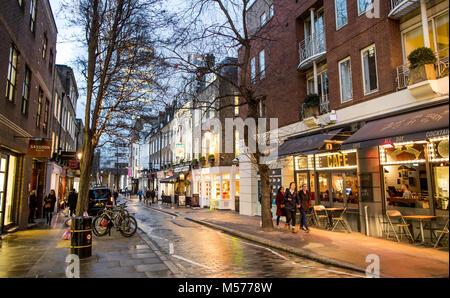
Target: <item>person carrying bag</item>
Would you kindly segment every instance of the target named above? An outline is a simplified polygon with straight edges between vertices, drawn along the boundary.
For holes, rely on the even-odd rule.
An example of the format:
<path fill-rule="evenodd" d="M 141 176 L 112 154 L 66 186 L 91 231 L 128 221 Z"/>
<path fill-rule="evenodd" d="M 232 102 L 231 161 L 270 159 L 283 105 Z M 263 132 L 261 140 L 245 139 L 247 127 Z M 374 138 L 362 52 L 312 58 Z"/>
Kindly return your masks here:
<path fill-rule="evenodd" d="M 288 229 L 291 230 L 291 225 L 292 227 L 292 233 L 296 233 L 295 229 L 296 221 L 296 211 L 300 206 L 298 195 L 296 190 L 296 186 L 295 182 L 291 182 L 290 185 L 289 189 L 287 189 L 284 195 L 284 203 L 286 211 L 286 224 L 288 225 Z"/>

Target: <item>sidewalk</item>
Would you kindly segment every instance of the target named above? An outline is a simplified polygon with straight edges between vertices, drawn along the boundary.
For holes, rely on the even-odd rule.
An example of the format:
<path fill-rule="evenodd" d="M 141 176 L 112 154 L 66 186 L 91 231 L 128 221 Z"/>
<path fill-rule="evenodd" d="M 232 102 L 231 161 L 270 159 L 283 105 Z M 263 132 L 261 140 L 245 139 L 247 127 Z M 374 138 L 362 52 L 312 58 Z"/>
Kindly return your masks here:
<path fill-rule="evenodd" d="M 399 277 L 403 278 L 422 277 L 449 277 L 449 256 L 448 249 L 441 250 L 416 246 L 404 243 L 370 237 L 355 232 L 351 233 L 335 232 L 314 228 L 308 233 L 301 231 L 295 234 L 280 229 L 273 232 L 263 232 L 260 227 L 260 217 L 241 215 L 233 211 L 211 211 L 207 209 L 193 209 L 181 207 L 173 209 L 154 204 L 151 208 L 174 215 L 181 216 L 189 220 L 244 238 L 304 257 L 312 259 L 323 263 L 364 272 L 369 263 L 366 263 L 366 257 L 370 254 L 378 255 L 380 259 L 380 269 L 381 277 Z"/>
<path fill-rule="evenodd" d="M 0 278 L 33 278 L 37 277 L 52 278 L 64 278 L 67 265 L 65 262 L 66 256 L 70 254 L 70 240 L 60 240 L 66 228 L 63 222 L 67 219 L 61 211 L 53 220 L 51 228 L 45 224 L 45 220 L 37 220 L 38 224 L 34 228 L 5 235 L 0 242 Z M 139 230 L 136 234 L 129 238 L 122 237 L 115 229 L 110 236 L 99 237 L 93 236 L 92 257 L 80 261 L 80 277 L 99 278 L 111 277 L 122 278 L 170 277 L 175 277 L 172 265 L 161 254 L 146 238 Z"/>

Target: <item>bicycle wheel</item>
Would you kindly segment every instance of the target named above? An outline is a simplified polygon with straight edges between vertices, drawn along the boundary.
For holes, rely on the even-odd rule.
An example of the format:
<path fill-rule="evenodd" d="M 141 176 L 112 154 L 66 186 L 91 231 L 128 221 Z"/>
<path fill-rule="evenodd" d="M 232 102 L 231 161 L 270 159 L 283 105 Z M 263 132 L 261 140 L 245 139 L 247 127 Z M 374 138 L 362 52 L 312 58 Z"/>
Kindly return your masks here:
<path fill-rule="evenodd" d="M 136 233 L 137 229 L 137 222 L 136 220 L 133 216 L 129 215 L 127 216 L 122 218 L 120 221 L 119 225 L 120 229 L 120 233 L 125 237 L 130 237 L 134 235 Z"/>
<path fill-rule="evenodd" d="M 93 231 L 94 235 L 101 237 L 107 234 L 109 228 L 107 223 L 105 226 L 105 224 L 104 219 L 108 223 L 109 223 L 109 219 L 106 215 L 102 214 L 95 217 L 93 223 Z"/>

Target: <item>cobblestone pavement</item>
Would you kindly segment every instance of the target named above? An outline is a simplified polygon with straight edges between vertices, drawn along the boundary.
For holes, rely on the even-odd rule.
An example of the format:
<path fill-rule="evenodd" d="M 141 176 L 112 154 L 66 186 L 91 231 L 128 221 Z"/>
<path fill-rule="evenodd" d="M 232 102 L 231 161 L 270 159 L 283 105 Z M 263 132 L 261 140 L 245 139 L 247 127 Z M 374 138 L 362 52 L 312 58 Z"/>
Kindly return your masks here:
<path fill-rule="evenodd" d="M 181 217 L 175 217 L 146 207 L 134 199 L 128 202 L 129 211 L 136 213 L 139 226 L 165 255 L 169 259 L 175 263 L 184 277 L 215 277 L 240 278 L 244 277 L 251 278 L 263 277 L 280 278 L 290 277 L 301 278 L 321 277 L 336 278 L 365 277 L 360 273 L 325 265 L 293 255 L 277 251 L 258 244 L 225 234 L 212 229 L 187 220 Z"/>
<path fill-rule="evenodd" d="M 31 278 L 38 277 L 50 278 L 66 277 L 66 269 L 68 264 L 64 261 L 70 252 L 70 241 L 61 240 L 64 229 L 65 216 L 61 212 L 55 219 L 54 223 L 51 228 L 47 224 L 40 223 L 33 229 L 18 232 L 4 236 L 0 243 L 0 278 L 11 277 L 18 278 L 27 277 Z M 169 268 L 170 263 L 161 259 L 161 253 L 152 248 L 152 244 L 143 239 L 138 233 L 129 238 L 122 237 L 119 232 L 113 231 L 111 236 L 93 237 L 92 257 L 80 261 L 80 277 L 99 278 L 111 277 L 130 278 L 161 277 L 171 277 L 175 276 Z"/>

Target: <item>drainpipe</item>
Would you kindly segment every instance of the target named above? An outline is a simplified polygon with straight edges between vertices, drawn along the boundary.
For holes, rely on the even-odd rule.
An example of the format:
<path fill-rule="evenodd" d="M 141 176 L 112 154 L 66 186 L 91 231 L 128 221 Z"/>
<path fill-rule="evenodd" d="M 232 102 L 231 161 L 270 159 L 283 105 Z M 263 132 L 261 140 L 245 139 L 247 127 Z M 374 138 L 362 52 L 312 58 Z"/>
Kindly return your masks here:
<path fill-rule="evenodd" d="M 369 236 L 369 230 L 368 215 L 368 207 L 369 207 L 367 204 L 364 208 L 365 212 L 365 216 L 366 232 L 366 236 Z"/>
<path fill-rule="evenodd" d="M 422 24 L 424 43 L 425 47 L 431 48 L 429 34 L 429 29 L 427 16 L 427 12 L 426 1 L 424 0 L 420 0 L 421 14 Z"/>

